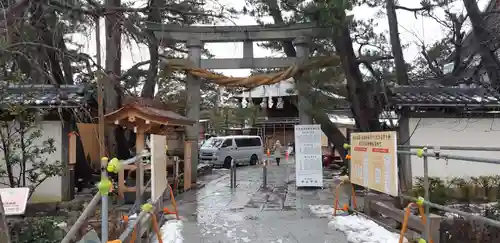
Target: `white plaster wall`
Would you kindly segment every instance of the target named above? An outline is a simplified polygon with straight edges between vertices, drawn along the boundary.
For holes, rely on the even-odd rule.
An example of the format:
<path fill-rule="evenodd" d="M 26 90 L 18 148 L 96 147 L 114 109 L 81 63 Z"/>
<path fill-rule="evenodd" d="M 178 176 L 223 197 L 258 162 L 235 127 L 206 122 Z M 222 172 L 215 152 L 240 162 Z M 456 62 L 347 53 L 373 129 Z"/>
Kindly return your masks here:
<path fill-rule="evenodd" d="M 37 143 L 40 144 L 50 138 L 54 139 L 54 143 L 56 150 L 54 153 L 46 155 L 49 163 L 57 161 L 62 161 L 61 155 L 62 155 L 61 147 L 62 133 L 62 123 L 59 121 L 43 121 L 38 124 L 39 128 L 42 132 L 42 136 Z M 62 197 L 62 187 L 61 176 L 49 178 L 37 187 L 35 191 L 30 200 L 36 202 L 46 202 L 61 201 Z M 3 149 L 0 153 L 0 164 L 1 168 L 5 168 L 5 163 Z M 4 188 L 7 187 L 3 183 L 8 183 L 8 178 L 0 178 L 0 182 L 3 182 L 0 186 Z M 19 168 L 16 169 L 15 174 L 19 174 Z"/>
<path fill-rule="evenodd" d="M 410 135 L 416 126 L 416 130 L 410 140 L 410 145 L 466 146 L 500 147 L 500 118 L 421 118 L 411 118 L 409 122 L 410 128 Z M 500 175 L 500 165 L 454 160 L 446 161 L 442 159 L 429 158 L 429 176 L 440 177 L 444 179 L 457 176 L 466 177 L 477 176 Z M 442 153 L 477 157 L 500 159 L 500 152 L 459 151 L 441 151 Z M 422 159 L 415 156 L 411 156 L 412 168 L 412 177 L 423 176 L 423 163 Z"/>

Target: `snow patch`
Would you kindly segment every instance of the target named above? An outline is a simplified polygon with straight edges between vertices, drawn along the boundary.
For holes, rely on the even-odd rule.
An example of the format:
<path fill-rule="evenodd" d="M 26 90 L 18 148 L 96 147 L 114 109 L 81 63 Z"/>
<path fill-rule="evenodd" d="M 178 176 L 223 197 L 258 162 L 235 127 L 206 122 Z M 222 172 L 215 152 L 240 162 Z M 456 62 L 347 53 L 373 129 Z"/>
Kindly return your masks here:
<path fill-rule="evenodd" d="M 399 235 L 398 235 L 387 230 L 381 226 L 370 220 L 360 216 L 356 215 L 350 215 L 348 216 L 341 216 L 333 217 L 329 224 L 329 226 L 338 230 L 344 233 L 350 243 L 399 243 Z M 406 238 L 404 242 L 408 242 Z"/>
<path fill-rule="evenodd" d="M 318 217 L 323 218 L 327 218 L 331 216 L 333 212 L 333 207 L 329 205 L 308 205 L 311 212 L 313 214 Z"/>
<path fill-rule="evenodd" d="M 489 214 L 498 215 L 500 212 L 500 210 L 497 202 L 488 202 L 490 203 L 472 204 L 456 204 L 446 205 L 449 207 L 475 215 L 484 216 Z M 444 216 L 448 218 L 462 218 L 462 216 L 458 215 L 459 214 L 448 212 L 444 212 Z"/>
<path fill-rule="evenodd" d="M 182 234 L 183 222 L 179 220 L 169 220 L 165 222 L 165 223 L 160 229 L 160 231 L 162 235 L 162 239 L 163 243 L 183 243 L 184 238 L 183 238 Z M 154 237 L 152 242 L 154 243 L 158 243 L 158 240 Z"/>
<path fill-rule="evenodd" d="M 320 218 L 331 218 L 333 214 L 333 207 L 329 205 L 308 205 L 311 212 L 311 213 Z M 343 210 L 337 209 L 337 215 L 341 215 L 345 213 Z"/>

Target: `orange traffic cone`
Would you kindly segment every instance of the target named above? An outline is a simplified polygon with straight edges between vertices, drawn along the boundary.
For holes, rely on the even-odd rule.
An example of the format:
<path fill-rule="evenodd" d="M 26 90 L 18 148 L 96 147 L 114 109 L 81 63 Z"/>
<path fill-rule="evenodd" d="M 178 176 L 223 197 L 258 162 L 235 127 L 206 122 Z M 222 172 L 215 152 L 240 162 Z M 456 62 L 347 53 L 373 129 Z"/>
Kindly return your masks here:
<path fill-rule="evenodd" d="M 271 157 L 270 156 L 271 153 L 269 148 L 268 147 L 267 151 L 266 155 L 267 153 L 267 157 Z"/>

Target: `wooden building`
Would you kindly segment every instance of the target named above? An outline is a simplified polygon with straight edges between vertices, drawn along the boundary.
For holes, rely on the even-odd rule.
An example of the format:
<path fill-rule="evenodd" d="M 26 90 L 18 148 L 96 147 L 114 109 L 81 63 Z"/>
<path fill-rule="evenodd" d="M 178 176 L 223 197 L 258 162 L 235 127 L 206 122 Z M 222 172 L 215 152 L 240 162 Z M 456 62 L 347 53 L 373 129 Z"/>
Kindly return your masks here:
<path fill-rule="evenodd" d="M 92 172 L 85 155 L 81 139 L 72 139 L 75 135 L 81 137 L 78 131 L 77 123 L 91 122 L 96 110 L 95 89 L 88 85 L 62 85 L 58 87 L 51 85 L 6 85 L 0 87 L 0 101 L 2 109 L 3 133 L 2 139 L 13 141 L 19 141 L 19 133 L 14 133 L 19 124 L 15 119 L 17 115 L 13 107 L 20 107 L 29 112 L 33 112 L 39 117 L 33 125 L 33 129 L 40 130 L 40 136 L 33 140 L 32 144 L 24 148 L 31 150 L 44 148 L 44 142 L 52 141 L 55 151 L 40 154 L 40 158 L 31 158 L 26 160 L 27 167 L 31 167 L 30 163 L 36 163 L 45 162 L 49 164 L 61 165 L 62 174 L 52 176 L 42 181 L 36 188 L 30 200 L 36 202 L 54 202 L 72 199 L 76 180 L 88 178 Z M 21 153 L 16 142 L 7 147 L 2 147 L 0 153 L 0 168 L 5 168 L 6 163 L 5 155 L 11 153 Z M 16 162 L 12 169 L 15 176 L 22 177 L 21 168 Z M 1 178 L 0 182 L 4 185 L 10 184 L 6 178 Z M 27 139 L 32 135 L 24 134 L 23 138 Z M 76 151 L 72 156 L 69 151 Z M 26 180 L 29 185 L 29 179 Z"/>
<path fill-rule="evenodd" d="M 250 91 L 244 92 L 237 96 L 243 107 L 252 104 L 259 107 L 260 111 L 258 116 L 253 124 L 246 124 L 244 129 L 249 133 L 262 136 L 266 146 L 271 148 L 278 139 L 283 146 L 294 141 L 294 125 L 299 125 L 298 109 L 296 105 L 298 101 L 298 97 L 294 90 L 294 85 L 293 80 L 287 80 L 274 85 L 262 86 L 257 87 Z M 343 129 L 353 128 L 354 122 L 348 106 L 339 106 L 337 107 L 330 107 L 328 114 L 331 120 Z"/>

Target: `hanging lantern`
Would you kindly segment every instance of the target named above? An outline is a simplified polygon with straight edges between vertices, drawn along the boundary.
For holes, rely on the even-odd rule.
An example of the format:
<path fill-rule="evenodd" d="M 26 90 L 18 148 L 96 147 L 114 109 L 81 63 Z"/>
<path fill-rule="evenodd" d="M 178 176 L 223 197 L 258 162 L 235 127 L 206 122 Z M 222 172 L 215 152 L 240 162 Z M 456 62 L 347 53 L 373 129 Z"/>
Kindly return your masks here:
<path fill-rule="evenodd" d="M 276 108 L 281 109 L 283 109 L 284 105 L 284 101 L 282 97 L 279 97 L 277 103 Z"/>
<path fill-rule="evenodd" d="M 266 107 L 267 99 L 265 98 L 263 98 L 260 104 L 261 109 L 262 108 L 265 108 Z"/>
<path fill-rule="evenodd" d="M 268 102 L 268 108 L 272 108 L 274 104 L 273 101 L 272 97 L 269 97 Z"/>

